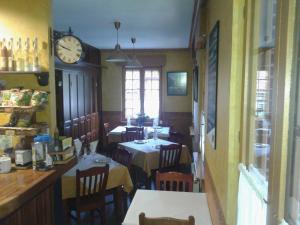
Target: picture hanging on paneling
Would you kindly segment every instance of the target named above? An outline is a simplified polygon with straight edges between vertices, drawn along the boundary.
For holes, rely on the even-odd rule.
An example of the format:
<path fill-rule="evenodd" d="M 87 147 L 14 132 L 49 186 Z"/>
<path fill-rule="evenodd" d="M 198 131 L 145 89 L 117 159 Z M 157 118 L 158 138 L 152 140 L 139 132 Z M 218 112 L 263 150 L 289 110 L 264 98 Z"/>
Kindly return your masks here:
<path fill-rule="evenodd" d="M 193 72 L 193 98 L 195 102 L 198 102 L 198 66 L 195 66 Z"/>
<path fill-rule="evenodd" d="M 218 84 L 217 86 L 218 80 L 218 62 L 219 28 L 219 20 L 214 27 L 209 35 L 208 50 L 208 66 L 207 71 L 208 69 L 207 90 L 208 90 L 207 97 L 207 135 L 210 142 L 213 148 L 216 149 L 217 124 L 217 92 Z"/>
<path fill-rule="evenodd" d="M 175 71 L 177 72 L 167 72 L 167 95 L 170 96 L 186 96 L 187 94 L 187 72 L 179 72 Z"/>

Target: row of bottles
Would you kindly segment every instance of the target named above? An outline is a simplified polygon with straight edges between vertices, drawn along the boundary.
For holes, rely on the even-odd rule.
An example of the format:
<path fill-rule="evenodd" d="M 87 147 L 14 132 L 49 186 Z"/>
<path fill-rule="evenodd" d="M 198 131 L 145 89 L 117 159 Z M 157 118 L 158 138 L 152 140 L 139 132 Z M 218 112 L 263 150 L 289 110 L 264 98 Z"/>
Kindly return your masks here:
<path fill-rule="evenodd" d="M 29 72 L 36 72 L 40 71 L 39 59 L 38 40 L 36 37 L 32 42 L 32 46 L 30 43 L 30 38 L 25 39 L 24 46 L 20 37 L 15 44 L 13 37 L 8 40 L 4 38 L 0 42 L 0 71 L 11 71 L 24 72 L 22 71 Z"/>

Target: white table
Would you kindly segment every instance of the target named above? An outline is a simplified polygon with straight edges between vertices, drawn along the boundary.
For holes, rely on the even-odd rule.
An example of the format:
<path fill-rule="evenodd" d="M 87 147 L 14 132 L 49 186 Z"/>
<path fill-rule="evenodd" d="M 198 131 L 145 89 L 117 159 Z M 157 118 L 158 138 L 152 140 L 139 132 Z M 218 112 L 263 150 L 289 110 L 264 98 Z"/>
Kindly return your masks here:
<path fill-rule="evenodd" d="M 122 224 L 125 225 L 139 225 L 139 213 L 144 212 L 147 217 L 171 217 L 179 219 L 187 219 L 191 215 L 195 217 L 195 225 L 212 225 L 212 223 L 207 201 L 206 193 L 177 192 L 169 191 L 140 190 L 139 190 L 138 189 L 128 210 L 125 218 Z"/>

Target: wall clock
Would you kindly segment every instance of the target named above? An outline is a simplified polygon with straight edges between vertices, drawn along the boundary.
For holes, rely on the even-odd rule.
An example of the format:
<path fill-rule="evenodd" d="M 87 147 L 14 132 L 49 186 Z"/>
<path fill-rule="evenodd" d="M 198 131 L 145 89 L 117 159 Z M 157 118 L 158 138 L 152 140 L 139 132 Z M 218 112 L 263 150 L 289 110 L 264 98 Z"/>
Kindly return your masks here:
<path fill-rule="evenodd" d="M 83 45 L 79 38 L 76 37 L 72 35 L 64 35 L 55 42 L 55 53 L 58 58 L 63 62 L 68 64 L 72 64 L 76 63 L 81 60 L 84 56 L 84 52 Z"/>

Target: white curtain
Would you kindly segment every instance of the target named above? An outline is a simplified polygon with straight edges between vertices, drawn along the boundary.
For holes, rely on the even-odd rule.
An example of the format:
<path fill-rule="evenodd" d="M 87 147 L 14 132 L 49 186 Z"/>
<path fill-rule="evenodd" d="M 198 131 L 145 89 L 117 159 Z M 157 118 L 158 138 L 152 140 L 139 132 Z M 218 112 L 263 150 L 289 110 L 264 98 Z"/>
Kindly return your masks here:
<path fill-rule="evenodd" d="M 244 165 L 240 163 L 239 167 L 240 173 L 239 179 L 238 202 L 237 225 L 266 225 L 267 209 L 266 198 L 267 200 L 267 182 L 261 178 L 257 170 L 250 166 L 249 172 Z"/>

